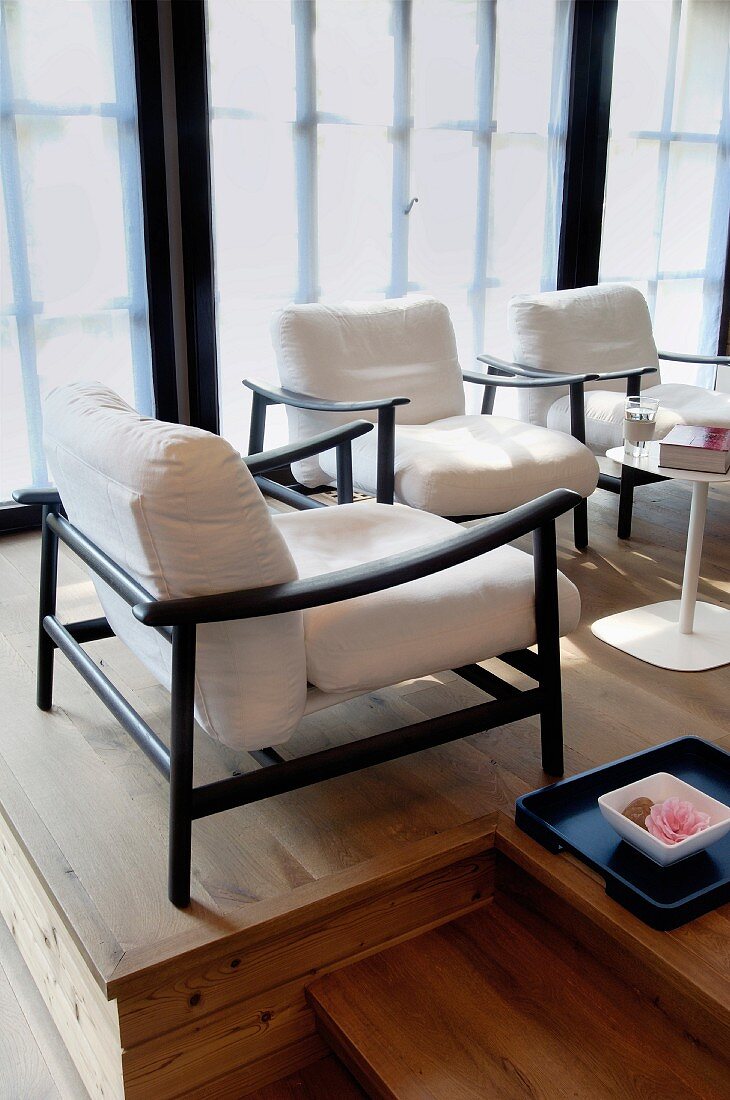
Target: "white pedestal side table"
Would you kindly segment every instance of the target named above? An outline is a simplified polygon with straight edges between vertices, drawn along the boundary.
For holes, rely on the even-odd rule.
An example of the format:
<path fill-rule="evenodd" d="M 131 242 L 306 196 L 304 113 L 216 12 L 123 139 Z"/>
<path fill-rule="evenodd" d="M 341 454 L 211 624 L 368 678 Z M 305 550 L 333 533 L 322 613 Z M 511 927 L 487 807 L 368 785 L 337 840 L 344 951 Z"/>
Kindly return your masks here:
<path fill-rule="evenodd" d="M 593 634 L 604 642 L 643 661 L 663 668 L 680 671 L 700 671 L 730 663 L 730 610 L 716 605 L 697 601 L 697 593 L 709 483 L 730 482 L 730 471 L 724 475 L 685 470 L 676 470 L 659 466 L 659 442 L 650 442 L 647 456 L 636 458 L 625 455 L 623 446 L 607 450 L 607 457 L 616 462 L 670 478 L 692 482 L 692 496 L 682 588 L 680 600 L 667 601 L 619 613 L 596 621 L 592 626 Z"/>

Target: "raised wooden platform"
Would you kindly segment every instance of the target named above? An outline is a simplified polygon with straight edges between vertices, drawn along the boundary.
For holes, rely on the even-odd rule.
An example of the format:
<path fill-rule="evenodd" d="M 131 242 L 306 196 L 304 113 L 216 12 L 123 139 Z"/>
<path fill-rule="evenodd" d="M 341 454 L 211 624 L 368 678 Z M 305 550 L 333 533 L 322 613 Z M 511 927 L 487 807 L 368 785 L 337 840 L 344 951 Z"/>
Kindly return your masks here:
<path fill-rule="evenodd" d="M 715 1100 L 730 1095 L 730 977 L 674 958 L 659 934 L 635 938 L 636 930 L 609 906 L 600 908 L 588 937 L 577 936 L 572 909 L 591 908 L 591 884 L 569 873 L 570 882 L 546 869 L 539 883 L 504 855 L 498 863 L 494 900 L 474 913 L 315 981 L 307 992 L 325 1036 L 371 1097 L 396 1100 L 480 1100 L 484 1097 L 527 1098 L 589 1097 L 593 1100 L 655 1096 Z M 537 854 L 505 820 L 504 848 L 529 865 Z"/>
<path fill-rule="evenodd" d="M 493 889 L 495 810 L 510 815 L 516 795 L 544 783 L 534 720 L 195 824 L 193 906 L 182 914 L 166 900 L 166 790 L 156 773 L 62 659 L 58 661 L 56 708 L 46 715 L 33 702 L 38 537 L 25 535 L 0 540 L 0 908 L 92 1096 L 122 1096 L 239 1096 L 319 1059 L 326 1051 L 303 991 L 316 977 L 483 905 Z M 690 731 L 729 745 L 727 719 L 727 668 L 688 676 L 650 668 L 603 645 L 590 635 L 589 622 L 605 612 L 676 595 L 680 582 L 688 497 L 681 484 L 640 491 L 634 538 L 628 546 L 615 541 L 615 499 L 600 493 L 591 504 L 591 549 L 582 556 L 572 549 L 569 522 L 561 527 L 561 565 L 583 594 L 584 623 L 563 645 L 568 773 Z M 289 749 L 295 755 L 469 703 L 476 689 L 446 675 L 402 685 L 309 718 Z M 166 737 L 166 695 L 120 644 L 112 640 L 89 647 L 160 735 Z M 669 952 L 721 973 L 730 958 L 728 917 L 714 914 L 664 937 Z M 704 598 L 728 600 L 727 494 L 711 493 L 701 591 Z M 91 585 L 72 562 L 62 560 L 60 613 L 79 618 L 96 613 Z M 196 764 L 198 782 L 256 765 L 199 737 Z M 535 850 L 531 879 L 568 866 L 570 861 Z M 659 949 L 625 917 L 642 955 Z M 579 871 L 592 888 L 590 907 L 602 912 L 603 888 Z"/>

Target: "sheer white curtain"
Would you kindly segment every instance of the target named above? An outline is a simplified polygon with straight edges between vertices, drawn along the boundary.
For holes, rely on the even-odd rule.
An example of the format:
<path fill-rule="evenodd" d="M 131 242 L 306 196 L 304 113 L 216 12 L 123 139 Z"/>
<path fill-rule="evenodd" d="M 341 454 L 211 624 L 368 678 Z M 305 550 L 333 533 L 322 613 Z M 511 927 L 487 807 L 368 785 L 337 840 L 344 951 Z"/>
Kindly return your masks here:
<path fill-rule="evenodd" d="M 619 0 L 613 79 L 608 166 L 600 270 L 601 281 L 629 281 L 645 294 L 653 317 L 657 341 L 662 349 L 716 354 L 730 207 L 730 2 L 726 0 Z M 695 382 L 712 387 L 715 369 L 667 365 L 662 368 L 664 379 Z"/>
<path fill-rule="evenodd" d="M 7 500 L 13 488 L 47 479 L 42 446 L 42 397 L 47 390 L 61 383 L 83 378 L 104 380 L 143 411 L 153 412 L 130 5 L 124 0 L 4 0 L 1 6 L 2 217 L 2 315 L 0 321 L 0 501 Z"/>
<path fill-rule="evenodd" d="M 570 0 L 287 0 L 207 0 L 221 425 L 223 434 L 244 447 L 250 406 L 240 379 L 247 374 L 277 380 L 268 327 L 273 311 L 288 302 L 395 297 L 413 291 L 441 296 L 452 311 L 463 366 L 472 367 L 480 350 L 509 353 L 505 307 L 511 294 L 554 288 L 562 191 L 572 11 Z M 267 444 L 286 438 L 285 420 L 273 410 Z"/>

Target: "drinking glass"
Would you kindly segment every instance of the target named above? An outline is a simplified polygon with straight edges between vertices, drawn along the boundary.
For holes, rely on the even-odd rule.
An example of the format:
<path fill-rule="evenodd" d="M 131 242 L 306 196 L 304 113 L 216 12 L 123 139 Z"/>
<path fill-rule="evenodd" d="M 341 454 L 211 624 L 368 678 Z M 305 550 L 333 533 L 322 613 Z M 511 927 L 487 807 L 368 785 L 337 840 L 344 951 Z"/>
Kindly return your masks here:
<path fill-rule="evenodd" d="M 639 458 L 648 455 L 648 442 L 654 438 L 656 420 L 659 404 L 658 400 L 639 395 L 627 397 L 625 402 L 624 433 L 625 452 L 628 457 Z"/>

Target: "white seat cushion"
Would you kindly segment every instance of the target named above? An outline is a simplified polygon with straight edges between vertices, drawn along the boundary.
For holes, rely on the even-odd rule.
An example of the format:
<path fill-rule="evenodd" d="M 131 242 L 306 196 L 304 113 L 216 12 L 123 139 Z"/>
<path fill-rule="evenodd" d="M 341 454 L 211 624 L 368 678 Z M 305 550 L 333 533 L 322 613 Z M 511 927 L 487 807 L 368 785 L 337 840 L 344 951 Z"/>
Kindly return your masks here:
<path fill-rule="evenodd" d="M 442 516 L 499 514 L 557 487 L 568 488 L 588 497 L 597 485 L 598 468 L 594 458 L 588 449 L 568 435 L 503 417 L 479 415 L 448 417 L 425 425 L 399 425 L 396 430 L 395 495 L 398 502 Z M 353 470 L 355 483 L 364 492 L 375 494 L 377 475 L 377 441 L 373 432 L 355 441 L 353 448 Z M 319 459 L 328 477 L 334 479 L 336 471 L 335 456 L 330 452 Z"/>
<path fill-rule="evenodd" d="M 561 373 L 596 373 L 658 365 L 649 312 L 644 296 L 632 286 L 617 284 L 604 284 L 577 289 L 518 296 L 509 303 L 509 323 L 512 340 L 514 361 L 529 367 Z M 548 425 L 548 412 L 557 398 L 567 395 L 568 390 L 536 389 L 518 389 L 519 418 L 534 424 Z M 596 382 L 586 383 L 586 392 L 593 389 L 625 392 L 625 379 L 606 383 Z"/>
<path fill-rule="evenodd" d="M 660 402 L 654 438 L 661 439 L 678 423 L 711 426 L 730 427 L 730 394 L 709 391 L 701 387 L 679 384 L 662 384 L 641 390 L 645 396 L 655 398 Z M 586 436 L 587 444 L 599 454 L 622 444 L 625 394 L 606 390 L 592 390 L 585 393 Z M 570 432 L 570 397 L 562 397 L 550 407 L 547 419 L 548 427 L 557 431 Z"/>
<path fill-rule="evenodd" d="M 337 401 L 351 401 L 403 396 L 411 402 L 395 409 L 398 424 L 424 424 L 435 419 L 461 414 L 465 412 L 465 398 L 454 333 L 447 306 L 431 298 L 407 298 L 380 302 L 348 303 L 338 306 L 321 304 L 291 305 L 275 315 L 272 324 L 272 336 L 282 386 L 293 391 Z M 307 438 L 353 419 L 353 413 L 320 413 L 287 407 L 291 440 Z M 295 475 L 302 483 L 313 487 L 327 480 L 316 456 L 293 465 Z M 377 412 L 365 410 L 354 416 L 377 421 Z"/>
<path fill-rule="evenodd" d="M 469 562 L 390 590 L 304 611 L 308 679 L 319 689 L 333 693 L 371 690 L 417 676 L 457 667 L 535 643 L 533 558 L 509 545 Z M 328 573 L 451 538 L 460 538 L 460 529 L 447 520 L 408 508 L 366 502 L 275 517 L 275 523 L 288 545 L 302 578 Z M 580 597 L 574 585 L 559 573 L 560 620 L 562 634 L 574 630 L 580 618 Z"/>

